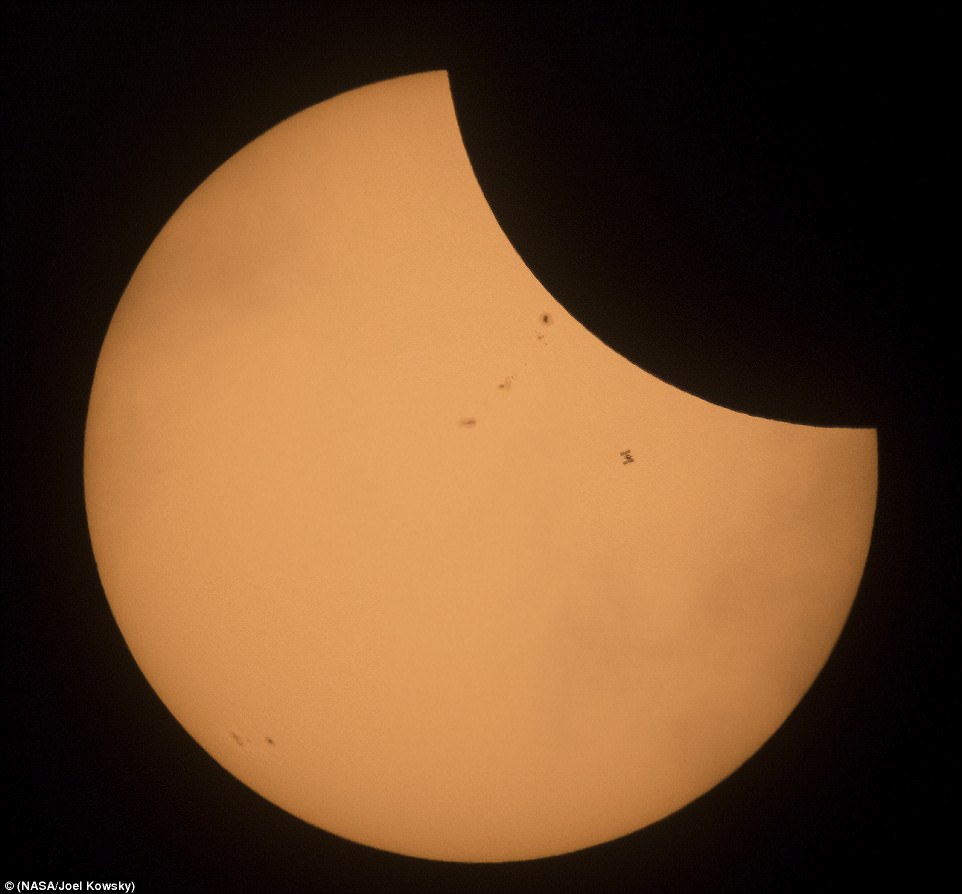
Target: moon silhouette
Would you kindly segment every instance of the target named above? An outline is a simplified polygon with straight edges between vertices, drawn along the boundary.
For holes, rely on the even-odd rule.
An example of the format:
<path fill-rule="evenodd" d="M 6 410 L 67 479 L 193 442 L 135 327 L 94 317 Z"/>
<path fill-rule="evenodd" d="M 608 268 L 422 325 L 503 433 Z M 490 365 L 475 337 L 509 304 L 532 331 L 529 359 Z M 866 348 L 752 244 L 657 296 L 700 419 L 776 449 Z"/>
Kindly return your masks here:
<path fill-rule="evenodd" d="M 858 588 L 872 533 L 877 475 L 875 430 L 794 425 L 750 416 L 705 402 L 646 373 L 600 342 L 547 293 L 504 237 L 471 171 L 444 72 L 428 72 L 353 90 L 289 118 L 231 158 L 189 197 L 152 244 L 117 307 L 98 362 L 87 421 L 84 478 L 91 538 L 109 604 L 133 655 L 158 695 L 196 741 L 233 775 L 286 811 L 345 838 L 395 852 L 450 861 L 521 860 L 572 851 L 632 832 L 676 811 L 730 775 L 775 732 L 812 684 L 837 640 Z"/>

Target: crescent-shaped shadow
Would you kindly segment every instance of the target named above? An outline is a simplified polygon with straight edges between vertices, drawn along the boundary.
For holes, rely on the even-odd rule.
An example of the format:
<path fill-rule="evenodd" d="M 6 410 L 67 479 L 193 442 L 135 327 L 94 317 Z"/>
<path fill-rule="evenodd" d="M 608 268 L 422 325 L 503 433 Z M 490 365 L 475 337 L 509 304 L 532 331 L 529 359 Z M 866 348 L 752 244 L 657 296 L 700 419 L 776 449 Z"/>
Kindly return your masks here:
<path fill-rule="evenodd" d="M 615 64 L 603 69 L 603 77 L 557 64 L 542 73 L 533 65 L 476 74 L 466 69 L 452 79 L 452 90 L 464 144 L 480 185 L 506 237 L 549 292 L 592 333 L 631 362 L 671 384 L 714 403 L 757 416 L 811 425 L 876 426 L 881 416 L 876 393 L 880 346 L 871 327 L 872 304 L 845 285 L 828 246 L 818 244 L 797 222 L 780 219 L 754 184 L 700 145 L 711 138 L 681 116 L 684 99 L 659 97 L 663 81 L 619 83 Z"/>

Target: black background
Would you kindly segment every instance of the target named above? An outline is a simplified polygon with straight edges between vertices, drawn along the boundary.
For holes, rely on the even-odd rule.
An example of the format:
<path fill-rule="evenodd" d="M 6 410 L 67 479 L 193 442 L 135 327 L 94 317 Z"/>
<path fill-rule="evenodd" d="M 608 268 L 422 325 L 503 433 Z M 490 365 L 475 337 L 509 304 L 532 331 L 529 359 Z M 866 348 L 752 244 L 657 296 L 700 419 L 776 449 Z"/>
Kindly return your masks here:
<path fill-rule="evenodd" d="M 7 6 L 4 43 L 4 665 L 7 838 L 0 863 L 4 879 L 123 879 L 145 891 L 803 891 L 930 887 L 951 861 L 955 777 L 947 727 L 959 704 L 949 673 L 955 632 L 948 614 L 955 592 L 954 362 L 958 339 L 948 282 L 947 20 L 922 7 L 869 13 L 816 3 L 681 13 L 637 7 L 630 14 L 579 4 L 394 3 Z M 448 69 L 463 135 L 482 187 L 508 236 L 549 291 L 609 345 L 671 383 L 725 406 L 795 422 L 878 427 L 881 489 L 871 554 L 851 618 L 823 675 L 777 735 L 735 775 L 679 813 L 624 839 L 571 855 L 519 864 L 471 866 L 408 859 L 345 842 L 286 815 L 230 777 L 185 734 L 140 675 L 109 613 L 87 538 L 82 489 L 82 432 L 95 363 L 112 311 L 150 241 L 191 190 L 232 153 L 285 117 L 342 91 L 398 74 Z"/>

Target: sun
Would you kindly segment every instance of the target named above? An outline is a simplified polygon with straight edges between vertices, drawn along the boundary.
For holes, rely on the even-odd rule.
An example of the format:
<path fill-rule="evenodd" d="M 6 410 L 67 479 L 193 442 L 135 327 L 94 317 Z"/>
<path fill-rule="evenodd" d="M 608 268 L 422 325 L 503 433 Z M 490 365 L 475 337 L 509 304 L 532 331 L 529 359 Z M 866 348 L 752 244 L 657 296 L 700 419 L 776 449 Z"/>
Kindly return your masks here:
<path fill-rule="evenodd" d="M 196 741 L 239 780 L 308 823 L 374 847 L 443 861 L 526 860 L 575 850 L 635 831 L 679 809 L 735 771 L 786 719 L 826 662 L 855 597 L 869 546 L 876 498 L 877 456 L 875 430 L 807 427 L 755 418 L 707 403 L 650 376 L 601 343 L 544 290 L 503 235 L 476 182 L 460 138 L 445 73 L 431 72 L 383 82 L 335 97 L 286 120 L 227 161 L 189 197 L 156 238 L 119 302 L 100 355 L 88 412 L 84 476 L 91 538 L 106 596 L 132 653 L 158 695 Z"/>

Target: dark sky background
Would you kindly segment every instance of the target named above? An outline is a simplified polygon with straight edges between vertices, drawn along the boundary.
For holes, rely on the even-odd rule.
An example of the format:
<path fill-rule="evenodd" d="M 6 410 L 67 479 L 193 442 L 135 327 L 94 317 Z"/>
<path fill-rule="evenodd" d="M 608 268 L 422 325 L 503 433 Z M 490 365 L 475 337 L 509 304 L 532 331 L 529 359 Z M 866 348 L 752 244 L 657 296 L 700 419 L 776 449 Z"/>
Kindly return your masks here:
<path fill-rule="evenodd" d="M 862 14 L 827 4 L 760 4 L 751 12 L 601 12 L 586 4 L 351 3 L 8 5 L 4 17 L 3 363 L 3 669 L 7 834 L 0 863 L 3 879 L 132 879 L 138 891 L 497 892 L 718 892 L 931 889 L 952 856 L 956 752 L 947 725 L 958 716 L 953 606 L 958 583 L 955 489 L 958 323 L 950 317 L 948 246 L 947 19 L 922 6 Z M 691 806 L 645 830 L 588 851 L 530 863 L 481 866 L 432 863 L 379 852 L 328 835 L 275 808 L 228 775 L 187 736 L 142 678 L 108 610 L 87 538 L 82 489 L 82 431 L 97 354 L 116 303 L 153 237 L 188 194 L 226 158 L 286 116 L 343 91 L 389 77 L 440 67 L 449 71 L 463 136 L 483 189 L 504 230 L 545 287 L 592 331 L 635 363 L 686 390 L 735 409 L 796 422 L 879 427 L 880 493 L 871 553 L 853 613 L 823 675 L 777 735 L 738 772 Z"/>

